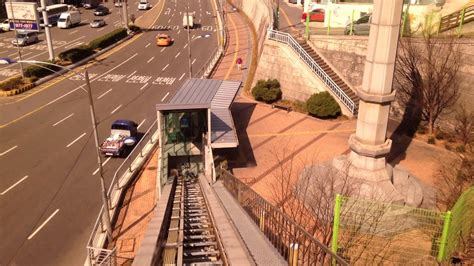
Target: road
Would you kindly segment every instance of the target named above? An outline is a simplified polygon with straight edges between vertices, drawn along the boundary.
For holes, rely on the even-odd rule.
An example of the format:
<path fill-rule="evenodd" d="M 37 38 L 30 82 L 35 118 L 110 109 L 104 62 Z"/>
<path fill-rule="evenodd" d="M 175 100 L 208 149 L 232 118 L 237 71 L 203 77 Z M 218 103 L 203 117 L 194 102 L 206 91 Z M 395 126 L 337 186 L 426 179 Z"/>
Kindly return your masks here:
<path fill-rule="evenodd" d="M 0 244 L 0 265 L 78 265 L 83 263 L 86 255 L 86 244 L 101 205 L 99 178 L 94 173 L 97 167 L 87 96 L 79 87 L 83 83 L 81 75 L 70 78 L 76 81 L 65 80 L 50 84 L 32 94 L 15 98 L 14 102 L 0 101 L 0 137 L 0 168 L 3 174 L 0 180 L 0 233 L 2 240 Z M 110 124 L 116 119 L 124 118 L 134 120 L 141 124 L 139 131 L 144 132 L 156 118 L 155 104 L 170 99 L 186 78 L 188 72 L 187 39 L 186 31 L 182 29 L 182 14 L 184 3 L 176 1 L 165 1 L 163 9 L 155 8 L 150 11 L 157 15 L 162 11 L 152 29 L 133 39 L 122 48 L 106 58 L 95 62 L 87 69 L 91 74 L 91 83 L 98 120 L 99 139 L 104 139 L 110 131 Z M 201 25 L 191 33 L 196 39 L 191 42 L 193 67 L 194 71 L 202 68 L 217 45 L 214 19 L 209 0 L 196 0 L 189 9 L 196 12 L 196 22 Z M 160 32 L 166 32 L 175 39 L 174 45 L 161 49 L 155 45 L 155 35 Z M 113 157 L 104 165 L 106 182 L 110 183 L 113 173 L 122 160 Z M 204 33 L 210 34 L 209 38 L 196 38 Z"/>
<path fill-rule="evenodd" d="M 110 14 L 103 16 L 93 16 L 94 9 L 87 9 L 81 8 L 77 9 L 81 12 L 81 25 L 67 29 L 60 29 L 55 26 L 51 28 L 51 33 L 53 40 L 53 46 L 56 57 L 61 52 L 71 48 L 86 44 L 92 40 L 122 26 L 121 21 L 122 8 L 114 7 L 113 2 L 103 3 L 101 4 L 109 8 Z M 23 60 L 47 60 L 49 57 L 44 30 L 39 33 L 39 42 L 28 46 L 20 47 Z M 13 29 L 12 31 L 0 33 L 0 57 L 6 57 L 18 59 L 18 48 L 10 43 L 16 37 Z M 19 65 L 14 65 L 10 66 L 0 66 L 0 80 L 3 80 L 12 75 L 20 73 L 20 69 Z M 134 1 L 129 1 L 128 11 L 130 16 L 132 13 L 137 19 L 146 13 L 146 11 L 138 11 L 138 0 Z M 106 26 L 99 28 L 91 28 L 89 24 L 91 21 L 102 17 L 106 22 Z"/>

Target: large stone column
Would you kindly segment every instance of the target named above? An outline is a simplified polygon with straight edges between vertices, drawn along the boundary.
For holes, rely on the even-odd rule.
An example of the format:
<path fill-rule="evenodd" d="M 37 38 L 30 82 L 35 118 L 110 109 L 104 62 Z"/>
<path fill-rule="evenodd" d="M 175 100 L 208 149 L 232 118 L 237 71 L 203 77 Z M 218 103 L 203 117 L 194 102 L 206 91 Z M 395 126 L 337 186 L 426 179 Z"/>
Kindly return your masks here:
<path fill-rule="evenodd" d="M 349 156 L 341 156 L 334 159 L 333 164 L 336 168 L 340 169 L 349 163 L 348 171 L 350 176 L 362 182 L 362 194 L 377 197 L 387 201 L 406 202 L 406 193 L 397 191 L 393 178 L 397 169 L 393 169 L 386 164 L 385 156 L 390 152 L 391 142 L 386 136 L 390 104 L 393 100 L 395 93 L 392 89 L 395 59 L 396 55 L 403 3 L 403 0 L 374 0 L 374 5 L 371 23 L 362 87 L 357 93 L 360 99 L 356 133 L 349 138 L 349 144 L 351 151 Z M 408 190 L 408 181 L 403 179 L 403 188 Z M 408 174 L 405 174 L 406 179 L 408 179 Z"/>

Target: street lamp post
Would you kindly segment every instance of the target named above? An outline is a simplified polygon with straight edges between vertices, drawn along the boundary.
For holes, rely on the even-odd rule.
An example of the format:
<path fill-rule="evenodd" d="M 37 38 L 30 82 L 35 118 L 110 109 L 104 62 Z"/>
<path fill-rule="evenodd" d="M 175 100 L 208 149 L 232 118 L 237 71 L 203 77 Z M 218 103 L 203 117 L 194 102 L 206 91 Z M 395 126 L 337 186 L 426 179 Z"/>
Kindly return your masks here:
<path fill-rule="evenodd" d="M 19 59 L 20 61 L 22 60 L 21 49 L 18 40 L 18 32 L 17 32 L 15 19 L 13 7 L 12 2 L 12 0 L 10 0 L 10 8 L 12 16 L 14 33 L 15 33 L 16 43 L 18 54 Z M 24 77 L 24 70 L 23 65 L 24 64 L 20 63 L 21 74 L 24 79 L 25 75 Z"/>
<path fill-rule="evenodd" d="M 102 159 L 100 153 L 98 138 L 97 125 L 94 106 L 92 96 L 92 94 L 89 77 L 87 69 L 84 74 L 85 78 L 89 102 L 90 111 L 94 136 L 97 155 L 97 159 L 99 166 L 99 173 L 101 185 L 101 194 L 104 210 L 102 218 L 103 224 L 105 224 L 107 237 L 110 243 L 112 240 L 112 229 L 110 216 L 109 211 L 108 197 L 103 174 Z M 65 67 L 52 63 L 33 60 L 22 60 L 17 61 L 6 58 L 0 58 L 0 64 L 27 63 L 28 63 L 50 70 L 52 70 L 42 65 L 47 65 L 56 67 L 66 69 Z M 80 75 L 82 74 L 74 70 L 69 69 L 68 70 Z"/>
<path fill-rule="evenodd" d="M 192 71 L 191 54 L 191 47 L 190 33 L 189 8 L 189 2 L 187 2 L 186 7 L 186 13 L 187 27 L 187 31 L 188 49 L 188 64 L 189 74 L 189 78 L 192 78 Z"/>

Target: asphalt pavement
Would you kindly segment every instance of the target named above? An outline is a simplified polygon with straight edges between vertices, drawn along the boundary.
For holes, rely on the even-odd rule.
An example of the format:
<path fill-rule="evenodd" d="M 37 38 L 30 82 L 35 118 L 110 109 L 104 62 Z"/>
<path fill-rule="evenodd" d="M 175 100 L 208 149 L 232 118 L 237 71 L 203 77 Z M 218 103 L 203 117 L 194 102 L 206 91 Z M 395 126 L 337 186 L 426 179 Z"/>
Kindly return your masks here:
<path fill-rule="evenodd" d="M 0 244 L 0 265 L 77 265 L 83 263 L 86 252 L 86 244 L 101 205 L 99 177 L 96 172 L 97 166 L 87 95 L 80 87 L 84 82 L 83 75 L 73 75 L 67 80 L 49 82 L 25 95 L 16 96 L 13 101 L 0 98 L 0 168 L 3 174 L 0 180 L 0 233 L 2 240 Z M 182 27 L 182 13 L 185 7 L 183 2 L 175 1 L 158 2 L 148 13 L 153 22 L 144 33 L 132 39 L 106 56 L 98 58 L 88 66 L 97 116 L 100 142 L 110 133 L 110 125 L 114 120 L 123 118 L 135 120 L 140 126 L 139 131 L 145 132 L 156 119 L 155 103 L 168 101 L 188 75 L 187 33 Z M 194 73 L 202 68 L 217 45 L 214 18 L 210 15 L 212 11 L 209 1 L 194 0 L 189 11 L 195 11 L 198 28 L 191 30 L 192 65 Z M 108 185 L 115 170 L 123 160 L 118 158 L 104 159 L 105 178 Z M 172 46 L 164 48 L 155 46 L 155 36 L 159 33 L 170 34 L 175 40 Z M 207 38 L 197 38 L 209 33 Z"/>

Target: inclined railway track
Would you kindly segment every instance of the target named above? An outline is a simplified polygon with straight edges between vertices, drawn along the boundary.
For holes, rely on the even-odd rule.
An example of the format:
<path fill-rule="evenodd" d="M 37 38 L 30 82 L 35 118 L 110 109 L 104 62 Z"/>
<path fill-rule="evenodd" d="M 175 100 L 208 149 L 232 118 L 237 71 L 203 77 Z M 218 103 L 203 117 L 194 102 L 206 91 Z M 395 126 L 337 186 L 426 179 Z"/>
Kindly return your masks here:
<path fill-rule="evenodd" d="M 188 172 L 177 177 L 176 187 L 173 201 L 170 221 L 166 239 L 166 243 L 163 249 L 161 260 L 162 264 L 167 265 L 227 265 L 225 257 L 219 237 L 215 227 L 212 215 L 208 207 L 207 201 L 200 184 L 199 179 L 195 174 Z"/>

